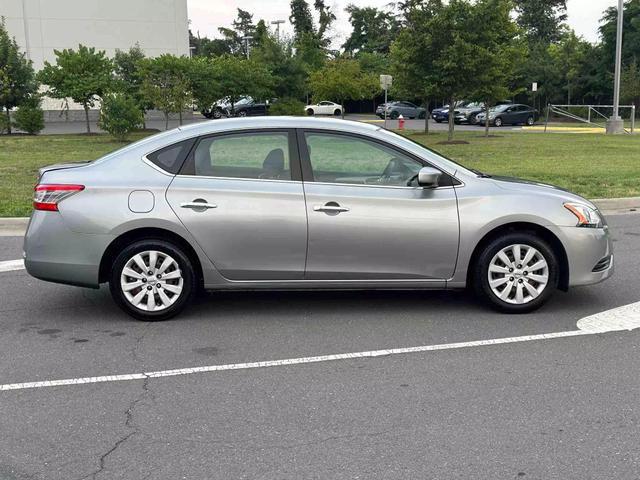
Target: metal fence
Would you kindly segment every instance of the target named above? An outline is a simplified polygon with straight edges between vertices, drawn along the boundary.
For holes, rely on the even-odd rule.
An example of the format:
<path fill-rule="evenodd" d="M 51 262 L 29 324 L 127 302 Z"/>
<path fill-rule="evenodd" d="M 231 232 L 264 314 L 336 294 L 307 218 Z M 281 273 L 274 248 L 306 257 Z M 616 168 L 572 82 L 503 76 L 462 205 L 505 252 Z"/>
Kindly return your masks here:
<path fill-rule="evenodd" d="M 589 124 L 601 128 L 606 128 L 606 122 L 611 116 L 614 106 L 612 105 L 561 105 L 549 104 L 546 109 L 545 128 L 546 133 L 550 114 L 553 114 L 568 118 L 579 122 Z M 620 105 L 619 110 L 630 109 L 629 120 L 629 129 L 625 128 L 625 132 L 630 134 L 634 133 L 635 127 L 636 105 Z"/>

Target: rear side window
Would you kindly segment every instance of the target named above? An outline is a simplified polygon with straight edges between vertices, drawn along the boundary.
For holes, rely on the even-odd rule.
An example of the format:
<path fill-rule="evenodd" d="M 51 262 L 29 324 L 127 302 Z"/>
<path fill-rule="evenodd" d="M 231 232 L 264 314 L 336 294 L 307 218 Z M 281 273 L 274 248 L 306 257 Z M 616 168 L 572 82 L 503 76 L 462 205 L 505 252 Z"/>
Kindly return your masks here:
<path fill-rule="evenodd" d="M 193 139 L 189 139 L 163 148 L 147 155 L 147 158 L 155 165 L 167 172 L 174 174 L 178 173 L 195 140 Z"/>
<path fill-rule="evenodd" d="M 292 180 L 290 156 L 289 136 L 288 132 L 266 131 L 268 132 L 252 132 L 222 135 L 202 138 L 192 152 L 182 173 L 190 175 L 229 178 L 282 180 Z"/>

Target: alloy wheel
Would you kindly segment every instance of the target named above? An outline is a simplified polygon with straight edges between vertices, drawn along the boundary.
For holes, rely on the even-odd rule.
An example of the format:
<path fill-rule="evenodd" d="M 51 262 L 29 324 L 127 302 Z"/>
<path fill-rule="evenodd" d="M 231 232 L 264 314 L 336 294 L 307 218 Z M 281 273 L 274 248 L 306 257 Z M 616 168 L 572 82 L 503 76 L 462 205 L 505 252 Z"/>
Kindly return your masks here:
<path fill-rule="evenodd" d="M 122 270 L 120 277 L 120 285 L 123 293 L 128 302 L 136 308 L 145 311 L 161 311 L 173 305 L 181 296 L 184 282 L 181 270 L 176 260 L 164 252 L 153 250 L 139 252 L 128 260 Z"/>
<path fill-rule="evenodd" d="M 489 285 L 494 295 L 506 303 L 518 305 L 527 304 L 541 295 L 549 282 L 549 265 L 541 252 L 531 246 L 523 244 L 513 244 L 502 249 L 494 256 L 489 265 L 488 274 Z"/>

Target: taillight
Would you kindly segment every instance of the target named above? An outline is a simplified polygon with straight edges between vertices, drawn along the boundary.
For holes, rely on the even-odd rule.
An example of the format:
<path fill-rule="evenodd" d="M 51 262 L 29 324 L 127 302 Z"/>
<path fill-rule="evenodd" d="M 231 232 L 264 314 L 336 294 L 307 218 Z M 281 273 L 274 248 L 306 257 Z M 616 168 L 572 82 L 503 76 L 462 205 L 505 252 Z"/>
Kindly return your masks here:
<path fill-rule="evenodd" d="M 63 200 L 85 189 L 84 185 L 51 184 L 38 184 L 34 189 L 34 193 L 33 206 L 35 210 L 52 211 L 58 211 L 58 204 Z"/>

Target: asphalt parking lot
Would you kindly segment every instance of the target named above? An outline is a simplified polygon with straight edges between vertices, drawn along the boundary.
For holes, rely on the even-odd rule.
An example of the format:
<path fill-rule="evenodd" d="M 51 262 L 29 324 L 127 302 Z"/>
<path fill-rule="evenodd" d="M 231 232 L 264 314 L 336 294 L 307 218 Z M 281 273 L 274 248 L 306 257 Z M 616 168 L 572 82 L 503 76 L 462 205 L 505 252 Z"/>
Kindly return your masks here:
<path fill-rule="evenodd" d="M 0 273 L 0 406 L 0 480 L 43 479 L 452 479 L 627 479 L 638 478 L 640 463 L 638 399 L 640 395 L 640 330 L 358 358 L 342 358 L 312 363 L 270 364 L 161 377 L 91 383 L 2 390 L 3 385 L 265 361 L 573 331 L 580 318 L 640 300 L 640 214 L 609 216 L 615 242 L 617 273 L 609 282 L 558 294 L 542 311 L 524 316 L 500 315 L 484 308 L 462 292 L 370 292 L 208 293 L 181 317 L 164 323 L 138 323 L 116 309 L 106 289 L 90 290 L 45 283 L 29 277 L 23 270 Z M 4 236 L 0 241 L 0 261 L 20 258 L 22 239 Z"/>

